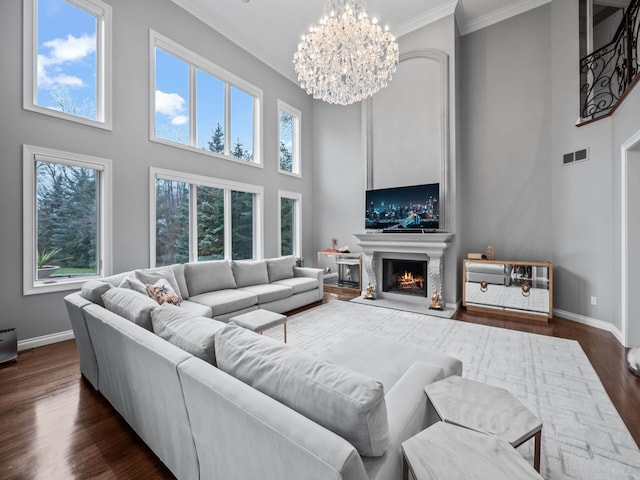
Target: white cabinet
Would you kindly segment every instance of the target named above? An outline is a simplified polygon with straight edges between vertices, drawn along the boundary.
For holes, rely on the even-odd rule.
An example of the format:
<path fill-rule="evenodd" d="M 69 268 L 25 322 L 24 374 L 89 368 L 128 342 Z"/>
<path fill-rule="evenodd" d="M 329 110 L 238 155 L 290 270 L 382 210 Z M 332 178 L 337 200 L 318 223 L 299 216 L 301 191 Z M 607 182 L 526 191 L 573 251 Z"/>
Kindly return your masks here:
<path fill-rule="evenodd" d="M 535 262 L 473 260 L 463 260 L 463 304 L 468 310 L 501 313 L 519 317 L 523 317 L 546 321 L 552 316 L 552 287 L 553 267 L 551 263 Z"/>

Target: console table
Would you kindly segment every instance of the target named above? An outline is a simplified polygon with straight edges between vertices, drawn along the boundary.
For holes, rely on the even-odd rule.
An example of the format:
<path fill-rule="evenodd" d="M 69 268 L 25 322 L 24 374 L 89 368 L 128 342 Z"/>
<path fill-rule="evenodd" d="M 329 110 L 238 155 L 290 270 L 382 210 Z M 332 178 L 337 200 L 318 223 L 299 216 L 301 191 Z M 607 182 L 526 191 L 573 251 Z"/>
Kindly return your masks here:
<path fill-rule="evenodd" d="M 318 267 L 323 269 L 325 275 L 323 275 L 325 283 L 345 287 L 361 290 L 362 255 L 359 253 L 350 253 L 335 251 L 325 251 L 318 251 Z"/>
<path fill-rule="evenodd" d="M 536 262 L 485 260 L 476 260 L 464 259 L 463 264 L 463 304 L 468 310 L 502 314 L 526 318 L 546 322 L 552 317 L 553 307 L 552 297 L 553 289 L 553 264 L 546 262 Z"/>

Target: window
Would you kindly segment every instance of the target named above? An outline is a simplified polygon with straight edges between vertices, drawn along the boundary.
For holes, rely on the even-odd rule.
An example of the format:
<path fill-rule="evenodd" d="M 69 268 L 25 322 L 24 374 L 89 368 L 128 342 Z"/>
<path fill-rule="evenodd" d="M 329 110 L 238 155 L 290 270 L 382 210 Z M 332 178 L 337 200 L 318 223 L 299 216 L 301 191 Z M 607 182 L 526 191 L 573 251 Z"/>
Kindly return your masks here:
<path fill-rule="evenodd" d="M 298 193 L 278 191 L 280 216 L 279 217 L 279 242 L 280 255 L 290 255 L 301 256 L 301 208 L 302 196 Z"/>
<path fill-rule="evenodd" d="M 151 96 L 151 139 L 157 141 L 210 154 L 256 166 L 261 164 L 260 111 L 263 91 L 155 32 L 150 32 L 152 81 Z"/>
<path fill-rule="evenodd" d="M 111 177 L 111 160 L 85 156 L 25 145 L 23 149 L 24 186 L 23 212 L 24 220 L 24 295 L 79 288 L 83 280 L 110 275 L 110 240 L 107 232 L 111 232 L 110 199 Z"/>
<path fill-rule="evenodd" d="M 111 129 L 111 7 L 99 0 L 24 0 L 24 62 L 24 84 L 23 105 L 25 109 L 101 128 Z"/>
<path fill-rule="evenodd" d="M 151 203 L 152 208 L 151 217 L 155 233 L 151 240 L 151 264 L 157 266 L 188 262 L 224 259 L 243 259 L 262 258 L 262 187 L 255 186 L 152 168 L 151 175 L 153 197 Z"/>
<path fill-rule="evenodd" d="M 278 103 L 279 149 L 279 171 L 281 172 L 300 176 L 301 171 L 300 164 L 300 123 L 301 115 L 300 111 L 279 100 Z"/>

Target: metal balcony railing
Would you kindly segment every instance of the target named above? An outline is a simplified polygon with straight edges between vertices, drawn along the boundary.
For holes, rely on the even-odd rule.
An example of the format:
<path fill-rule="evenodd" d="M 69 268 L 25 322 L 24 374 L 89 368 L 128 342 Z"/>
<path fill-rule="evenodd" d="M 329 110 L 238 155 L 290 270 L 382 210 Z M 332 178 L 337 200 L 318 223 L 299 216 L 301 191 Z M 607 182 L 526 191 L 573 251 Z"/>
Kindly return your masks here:
<path fill-rule="evenodd" d="M 640 0 L 632 0 L 624 13 L 622 21 L 611 42 L 581 59 L 580 64 L 581 85 L 580 89 L 581 97 L 581 107 L 580 114 L 582 122 L 593 120 L 610 114 L 629 89 L 639 80 L 639 60 L 638 39 L 640 28 L 640 20 L 638 14 L 640 7 Z"/>

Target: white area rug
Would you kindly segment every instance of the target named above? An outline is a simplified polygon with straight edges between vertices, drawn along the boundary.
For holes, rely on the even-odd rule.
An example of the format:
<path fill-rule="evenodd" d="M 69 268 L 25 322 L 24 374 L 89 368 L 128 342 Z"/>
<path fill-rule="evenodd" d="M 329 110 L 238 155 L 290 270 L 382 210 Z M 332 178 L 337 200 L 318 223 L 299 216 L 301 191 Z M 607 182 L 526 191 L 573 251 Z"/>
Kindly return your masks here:
<path fill-rule="evenodd" d="M 640 451 L 606 393 L 602 384 L 579 344 L 574 341 L 467 323 L 413 313 L 347 302 L 335 301 L 292 316 L 288 322 L 288 340 L 290 344 L 312 352 L 321 350 L 347 336 L 364 331 L 396 341 L 416 343 L 456 357 L 463 361 L 463 376 L 507 389 L 543 421 L 541 473 L 546 480 L 572 479 L 581 480 L 640 480 Z M 533 457 L 533 440 L 518 449 L 530 463 Z M 281 329 L 272 329 L 264 333 L 280 340 L 282 334 Z"/>

